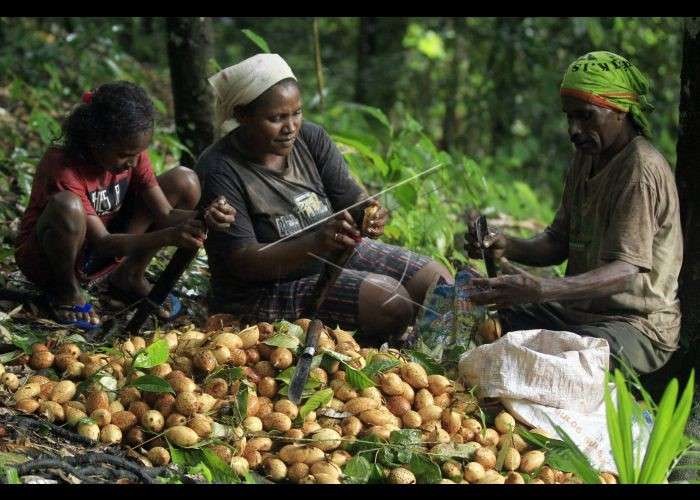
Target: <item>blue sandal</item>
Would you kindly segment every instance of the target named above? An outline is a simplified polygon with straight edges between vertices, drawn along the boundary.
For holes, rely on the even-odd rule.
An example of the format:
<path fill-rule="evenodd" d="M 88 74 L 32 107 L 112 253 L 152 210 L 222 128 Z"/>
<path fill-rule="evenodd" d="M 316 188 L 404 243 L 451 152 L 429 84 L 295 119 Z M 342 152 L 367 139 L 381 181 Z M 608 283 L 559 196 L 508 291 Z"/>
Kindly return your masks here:
<path fill-rule="evenodd" d="M 126 306 L 130 307 L 146 299 L 146 297 L 140 296 L 132 292 L 126 291 L 111 285 L 105 293 L 111 298 L 122 303 Z M 156 315 L 163 321 L 170 321 L 174 319 L 183 312 L 183 307 L 181 302 L 174 294 L 169 293 L 162 305 L 159 307 L 163 307 L 166 303 L 169 307 L 169 313 L 167 317 L 163 317 L 159 314 Z"/>
<path fill-rule="evenodd" d="M 167 321 L 173 320 L 178 317 L 183 311 L 182 303 L 173 293 L 169 293 L 164 302 L 169 304 L 169 314 L 167 318 L 160 318 Z"/>
<path fill-rule="evenodd" d="M 54 311 L 54 314 L 56 316 L 56 320 L 59 324 L 64 325 L 74 326 L 84 330 L 93 330 L 100 329 L 103 325 L 92 323 L 83 319 L 76 319 L 72 320 L 63 318 L 58 318 L 55 311 L 64 311 L 74 313 L 91 313 L 93 309 L 92 303 L 86 303 L 83 305 L 58 305 L 52 304 L 51 307 Z"/>

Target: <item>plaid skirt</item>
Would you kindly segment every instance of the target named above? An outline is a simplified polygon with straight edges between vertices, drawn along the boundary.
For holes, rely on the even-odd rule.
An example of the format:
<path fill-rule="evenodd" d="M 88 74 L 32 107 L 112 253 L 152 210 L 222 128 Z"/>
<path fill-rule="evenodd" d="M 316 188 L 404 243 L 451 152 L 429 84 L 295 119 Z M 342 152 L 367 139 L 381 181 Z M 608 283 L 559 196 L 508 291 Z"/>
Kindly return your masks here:
<path fill-rule="evenodd" d="M 334 327 L 338 325 L 345 329 L 354 330 L 358 328 L 359 292 L 361 283 L 371 274 L 389 276 L 404 285 L 421 269 L 430 262 L 430 258 L 397 246 L 390 245 L 366 238 L 363 238 L 336 281 L 330 288 L 323 304 L 318 312 L 317 316 L 323 323 Z M 226 312 L 238 316 L 243 324 L 251 324 L 263 321 L 268 322 L 275 322 L 283 319 L 292 321 L 301 317 L 304 308 L 320 275 L 316 274 L 290 282 L 272 283 L 244 304 L 218 304 L 210 303 L 210 313 Z"/>

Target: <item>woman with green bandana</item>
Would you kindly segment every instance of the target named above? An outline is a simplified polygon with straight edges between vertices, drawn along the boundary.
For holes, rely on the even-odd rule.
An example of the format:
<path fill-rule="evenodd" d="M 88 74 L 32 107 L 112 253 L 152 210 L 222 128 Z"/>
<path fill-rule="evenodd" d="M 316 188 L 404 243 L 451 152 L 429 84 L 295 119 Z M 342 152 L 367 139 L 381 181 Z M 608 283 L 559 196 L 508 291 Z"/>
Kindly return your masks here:
<path fill-rule="evenodd" d="M 576 60 L 567 69 L 560 88 L 562 107 L 568 121 L 568 133 L 576 151 L 566 178 L 563 196 L 553 222 L 544 232 L 530 239 L 521 239 L 501 234 L 490 234 L 484 240 L 484 248 L 502 262 L 503 276 L 473 281 L 482 290 L 472 296 L 475 303 L 493 305 L 500 310 L 504 331 L 538 328 L 566 331 L 606 339 L 610 345 L 612 365 L 619 356 L 641 373 L 653 372 L 664 366 L 678 346 L 681 317 L 677 291 L 683 252 L 678 196 L 673 172 L 664 158 L 650 143 L 651 129 L 646 114 L 653 109 L 649 101 L 650 81 L 627 59 L 609 52 L 590 52 Z M 508 261 L 534 266 L 557 265 L 568 259 L 566 274 L 564 278 L 545 278 L 534 276 L 512 265 Z M 474 231 L 469 230 L 467 249 L 474 258 L 481 255 Z"/>

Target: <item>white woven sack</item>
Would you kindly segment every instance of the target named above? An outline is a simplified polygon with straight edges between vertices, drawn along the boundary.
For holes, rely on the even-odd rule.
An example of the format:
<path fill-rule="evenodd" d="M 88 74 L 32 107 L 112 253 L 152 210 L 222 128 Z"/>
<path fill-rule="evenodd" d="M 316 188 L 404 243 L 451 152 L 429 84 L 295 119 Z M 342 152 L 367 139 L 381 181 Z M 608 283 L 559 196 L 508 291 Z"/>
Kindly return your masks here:
<path fill-rule="evenodd" d="M 504 406 L 523 424 L 548 430 L 554 437 L 558 437 L 552 423 L 565 430 L 579 447 L 589 458 L 593 466 L 604 471 L 616 472 L 607 432 L 604 399 L 605 374 L 609 366 L 609 346 L 606 340 L 580 336 L 571 332 L 543 330 L 512 331 L 495 342 L 480 346 L 463 355 L 459 364 L 460 377 L 470 386 L 477 386 L 480 397 L 500 398 Z"/>
<path fill-rule="evenodd" d="M 590 337 L 585 337 L 569 332 L 537 329 L 511 332 L 492 343 L 479 346 L 462 356 L 459 365 L 460 376 L 471 386 L 477 385 L 481 397 L 496 397 L 526 400 L 555 408 L 564 408 L 581 412 L 595 411 L 603 401 L 603 391 L 605 376 L 609 366 L 609 347 L 606 340 Z"/>

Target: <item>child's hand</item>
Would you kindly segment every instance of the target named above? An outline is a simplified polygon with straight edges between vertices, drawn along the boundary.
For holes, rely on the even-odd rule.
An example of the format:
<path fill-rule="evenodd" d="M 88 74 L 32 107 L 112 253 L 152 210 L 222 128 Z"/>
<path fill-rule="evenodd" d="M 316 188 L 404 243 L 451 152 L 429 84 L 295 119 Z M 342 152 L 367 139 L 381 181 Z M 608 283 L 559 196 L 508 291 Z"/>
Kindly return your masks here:
<path fill-rule="evenodd" d="M 224 197 L 222 195 L 205 209 L 204 218 L 209 229 L 221 230 L 228 228 L 235 220 L 236 211 L 234 207 L 230 205 Z"/>
<path fill-rule="evenodd" d="M 171 244 L 175 246 L 193 249 L 203 247 L 206 236 L 206 229 L 204 225 L 201 221 L 193 219 L 188 219 L 188 220 L 174 227 L 170 228 L 171 236 Z"/>

